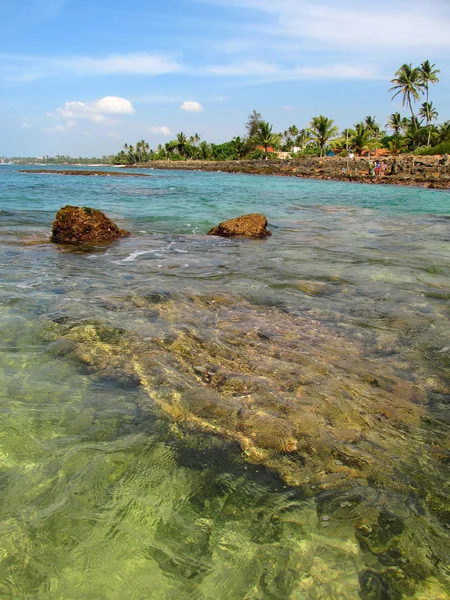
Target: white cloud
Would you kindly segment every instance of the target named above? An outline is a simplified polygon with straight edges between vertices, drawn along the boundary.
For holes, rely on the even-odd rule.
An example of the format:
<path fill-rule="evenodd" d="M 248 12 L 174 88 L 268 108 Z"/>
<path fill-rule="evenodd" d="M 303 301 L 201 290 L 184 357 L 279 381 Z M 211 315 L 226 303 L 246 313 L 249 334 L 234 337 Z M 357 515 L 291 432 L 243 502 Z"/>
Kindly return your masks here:
<path fill-rule="evenodd" d="M 169 136 L 173 135 L 170 129 L 166 126 L 155 126 L 151 128 L 151 132 L 157 134 L 159 134 L 165 136 Z"/>
<path fill-rule="evenodd" d="M 180 109 L 185 111 L 192 112 L 200 112 L 204 111 L 204 107 L 198 102 L 194 101 L 186 101 L 181 104 Z"/>
<path fill-rule="evenodd" d="M 28 122 L 24 121 L 23 121 L 20 124 L 20 128 L 25 130 L 33 128 L 32 127 Z"/>
<path fill-rule="evenodd" d="M 126 115 L 133 114 L 135 111 L 130 101 L 120 97 L 112 96 L 108 96 L 92 102 L 84 102 L 74 101 L 65 103 L 63 108 L 58 108 L 52 113 L 48 113 L 49 117 L 67 119 L 66 127 L 73 127 L 76 120 L 81 119 L 89 120 L 98 123 L 104 121 L 111 116 Z"/>

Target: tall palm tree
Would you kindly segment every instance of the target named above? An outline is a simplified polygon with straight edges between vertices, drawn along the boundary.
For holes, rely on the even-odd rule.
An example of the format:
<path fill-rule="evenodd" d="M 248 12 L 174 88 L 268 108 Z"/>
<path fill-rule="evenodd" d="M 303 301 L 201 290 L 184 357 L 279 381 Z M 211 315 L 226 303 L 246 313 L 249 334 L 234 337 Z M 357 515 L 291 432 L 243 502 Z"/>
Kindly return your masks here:
<path fill-rule="evenodd" d="M 399 112 L 395 112 L 390 116 L 386 125 L 386 127 L 388 127 L 393 130 L 395 135 L 399 135 L 402 123 L 402 118 Z"/>
<path fill-rule="evenodd" d="M 255 143 L 263 148 L 264 152 L 264 158 L 267 159 L 267 151 L 270 146 L 274 144 L 274 135 L 272 131 L 273 127 L 268 122 L 262 121 L 259 124 L 256 134 L 254 138 Z"/>
<path fill-rule="evenodd" d="M 412 105 L 412 100 L 417 101 L 420 97 L 420 93 L 422 89 L 423 85 L 421 70 L 417 67 L 413 68 L 411 62 L 408 66 L 405 62 L 397 71 L 394 78 L 390 81 L 393 85 L 388 91 L 396 91 L 392 98 L 393 99 L 400 94 L 403 96 L 402 101 L 403 106 L 408 105 L 410 109 L 413 121 L 414 121 L 415 116 Z"/>
<path fill-rule="evenodd" d="M 430 83 L 434 85 L 439 82 L 438 74 L 440 73 L 440 69 L 434 69 L 435 64 L 430 65 L 430 61 L 427 60 L 422 63 L 421 62 L 420 71 L 422 85 L 425 90 L 426 94 L 426 101 L 428 104 L 429 98 L 429 87 Z"/>
<path fill-rule="evenodd" d="M 419 112 L 419 116 L 426 120 L 426 126 L 428 130 L 428 146 L 430 146 L 431 134 L 432 126 L 431 128 L 431 123 L 433 120 L 437 120 L 438 116 L 438 112 L 434 107 L 432 102 L 424 102 L 421 106 Z"/>
<path fill-rule="evenodd" d="M 322 158 L 325 147 L 330 139 L 334 137 L 338 134 L 338 128 L 332 124 L 334 124 L 334 120 L 328 118 L 322 115 L 318 117 L 313 117 L 310 123 L 310 127 L 309 129 L 312 135 L 315 139 L 319 147 L 320 151 L 320 155 Z"/>
<path fill-rule="evenodd" d="M 432 64 L 427 60 L 421 63 L 420 70 L 422 85 L 425 90 L 426 96 L 426 103 L 429 104 L 429 87 L 431 83 L 433 85 L 439 82 L 438 74 L 440 73 L 440 69 L 435 69 L 435 64 Z M 429 127 L 430 121 L 427 114 L 426 121 L 426 126 Z M 431 130 L 429 131 L 430 135 L 431 135 Z"/>

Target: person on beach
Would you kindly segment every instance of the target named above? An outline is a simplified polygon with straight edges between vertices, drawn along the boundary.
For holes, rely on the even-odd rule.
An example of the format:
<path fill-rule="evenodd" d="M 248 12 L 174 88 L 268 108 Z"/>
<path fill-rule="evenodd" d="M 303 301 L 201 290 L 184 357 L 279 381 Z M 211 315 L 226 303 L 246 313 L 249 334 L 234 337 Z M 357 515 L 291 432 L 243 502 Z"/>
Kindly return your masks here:
<path fill-rule="evenodd" d="M 396 175 L 398 170 L 397 160 L 395 157 L 392 163 L 391 168 L 390 175 Z"/>
<path fill-rule="evenodd" d="M 377 177 L 379 177 L 381 168 L 381 164 L 379 160 L 377 160 L 375 164 L 375 173 Z"/>
<path fill-rule="evenodd" d="M 375 166 L 372 160 L 369 158 L 368 164 L 369 174 L 370 177 L 374 177 L 375 175 Z"/>
<path fill-rule="evenodd" d="M 381 176 L 385 176 L 387 171 L 388 166 L 386 162 L 387 161 L 383 161 L 380 168 Z"/>

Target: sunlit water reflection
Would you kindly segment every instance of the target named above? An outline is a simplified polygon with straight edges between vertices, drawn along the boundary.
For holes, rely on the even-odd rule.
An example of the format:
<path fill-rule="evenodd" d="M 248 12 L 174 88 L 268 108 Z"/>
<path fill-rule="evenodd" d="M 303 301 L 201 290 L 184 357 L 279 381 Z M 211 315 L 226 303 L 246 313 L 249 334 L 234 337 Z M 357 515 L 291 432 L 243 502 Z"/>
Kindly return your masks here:
<path fill-rule="evenodd" d="M 449 321 L 450 197 L 447 192 L 222 174 L 154 172 L 152 179 L 102 179 L 20 174 L 14 166 L 0 170 L 1 426 L 0 435 L 0 595 L 6 598 L 304 599 L 449 599 L 448 422 L 450 347 Z M 46 243 L 56 209 L 68 203 L 99 208 L 135 235 L 113 245 L 87 249 L 59 248 Z M 225 240 L 204 236 L 210 226 L 226 218 L 254 210 L 266 213 L 274 236 L 266 240 Z"/>

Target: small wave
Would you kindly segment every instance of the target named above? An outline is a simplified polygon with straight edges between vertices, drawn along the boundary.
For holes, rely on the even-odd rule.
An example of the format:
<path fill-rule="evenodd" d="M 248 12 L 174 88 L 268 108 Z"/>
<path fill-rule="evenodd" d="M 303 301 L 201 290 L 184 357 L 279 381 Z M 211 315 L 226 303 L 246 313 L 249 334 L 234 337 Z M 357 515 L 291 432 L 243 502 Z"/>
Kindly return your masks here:
<path fill-rule="evenodd" d="M 151 253 L 154 251 L 150 251 L 146 250 L 148 251 L 136 251 L 132 253 L 127 257 L 118 262 L 131 262 L 133 261 L 140 256 L 146 254 Z"/>

